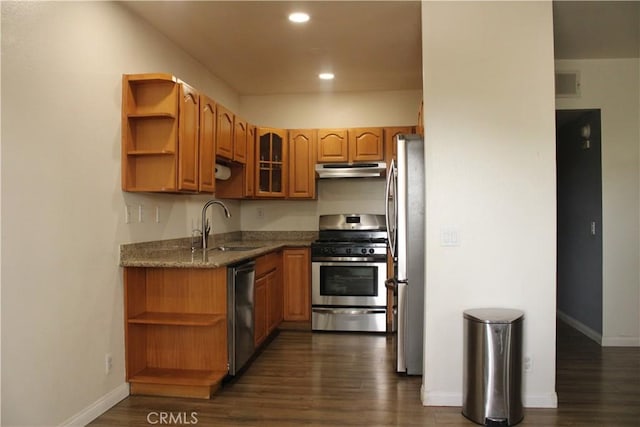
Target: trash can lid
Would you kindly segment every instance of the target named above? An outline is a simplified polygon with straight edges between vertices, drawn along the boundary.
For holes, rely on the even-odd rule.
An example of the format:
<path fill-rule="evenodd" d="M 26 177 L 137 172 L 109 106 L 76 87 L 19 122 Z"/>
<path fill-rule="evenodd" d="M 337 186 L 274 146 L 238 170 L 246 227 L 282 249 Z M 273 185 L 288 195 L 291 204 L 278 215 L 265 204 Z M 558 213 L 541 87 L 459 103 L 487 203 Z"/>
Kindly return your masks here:
<path fill-rule="evenodd" d="M 524 317 L 524 312 L 520 310 L 499 308 L 480 308 L 476 309 L 469 309 L 464 311 L 464 318 L 478 322 L 492 324 L 503 324 L 512 323 Z"/>

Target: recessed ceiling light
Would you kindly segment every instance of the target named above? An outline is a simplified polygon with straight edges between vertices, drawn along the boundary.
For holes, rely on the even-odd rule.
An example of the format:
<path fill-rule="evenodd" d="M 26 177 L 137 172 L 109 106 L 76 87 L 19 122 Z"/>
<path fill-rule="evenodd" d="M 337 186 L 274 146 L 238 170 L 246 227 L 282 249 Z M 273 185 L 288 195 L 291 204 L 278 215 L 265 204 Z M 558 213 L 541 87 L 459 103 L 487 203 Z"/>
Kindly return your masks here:
<path fill-rule="evenodd" d="M 317 76 L 321 79 L 324 80 L 331 80 L 335 77 L 333 73 L 328 73 L 328 72 L 326 73 L 321 73 Z"/>
<path fill-rule="evenodd" d="M 298 23 L 303 23 L 309 21 L 310 17 L 307 13 L 301 12 L 294 12 L 296 13 L 291 13 L 288 17 L 288 18 L 291 22 Z"/>

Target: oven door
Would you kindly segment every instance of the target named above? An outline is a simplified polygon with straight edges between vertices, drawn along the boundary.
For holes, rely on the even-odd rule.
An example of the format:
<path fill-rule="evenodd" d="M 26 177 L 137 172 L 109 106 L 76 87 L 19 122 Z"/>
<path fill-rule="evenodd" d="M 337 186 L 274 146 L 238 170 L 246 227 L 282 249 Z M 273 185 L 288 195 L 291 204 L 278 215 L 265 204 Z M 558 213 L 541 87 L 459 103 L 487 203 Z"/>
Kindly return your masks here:
<path fill-rule="evenodd" d="M 386 274 L 386 262 L 336 261 L 312 261 L 312 306 L 378 307 L 386 308 L 387 296 L 385 284 Z"/>

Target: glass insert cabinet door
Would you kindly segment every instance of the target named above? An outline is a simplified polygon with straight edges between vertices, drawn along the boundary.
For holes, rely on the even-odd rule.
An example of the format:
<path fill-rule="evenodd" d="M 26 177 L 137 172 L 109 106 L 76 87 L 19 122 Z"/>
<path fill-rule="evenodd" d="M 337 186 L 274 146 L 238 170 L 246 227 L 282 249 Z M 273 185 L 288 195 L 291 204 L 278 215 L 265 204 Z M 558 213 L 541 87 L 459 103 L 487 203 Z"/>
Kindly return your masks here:
<path fill-rule="evenodd" d="M 270 196 L 285 196 L 285 176 L 286 136 L 286 132 L 276 129 L 271 129 L 261 128 L 259 133 L 258 152 L 258 194 Z"/>

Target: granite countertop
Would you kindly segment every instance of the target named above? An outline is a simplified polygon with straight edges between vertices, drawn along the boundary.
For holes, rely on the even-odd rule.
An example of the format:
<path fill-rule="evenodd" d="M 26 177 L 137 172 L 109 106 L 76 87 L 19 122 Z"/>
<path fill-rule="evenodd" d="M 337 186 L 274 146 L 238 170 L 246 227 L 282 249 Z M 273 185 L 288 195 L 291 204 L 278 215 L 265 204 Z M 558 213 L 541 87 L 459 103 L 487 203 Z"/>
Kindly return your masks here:
<path fill-rule="evenodd" d="M 234 232 L 220 235 L 210 236 L 207 251 L 200 248 L 192 250 L 191 238 L 174 239 L 121 245 L 120 250 L 120 265 L 124 267 L 153 267 L 176 268 L 215 268 L 230 265 L 247 259 L 251 259 L 285 247 L 308 247 L 317 237 L 317 232 Z M 223 251 L 217 248 L 221 246 L 230 247 L 247 247 L 247 250 L 239 250 Z"/>

